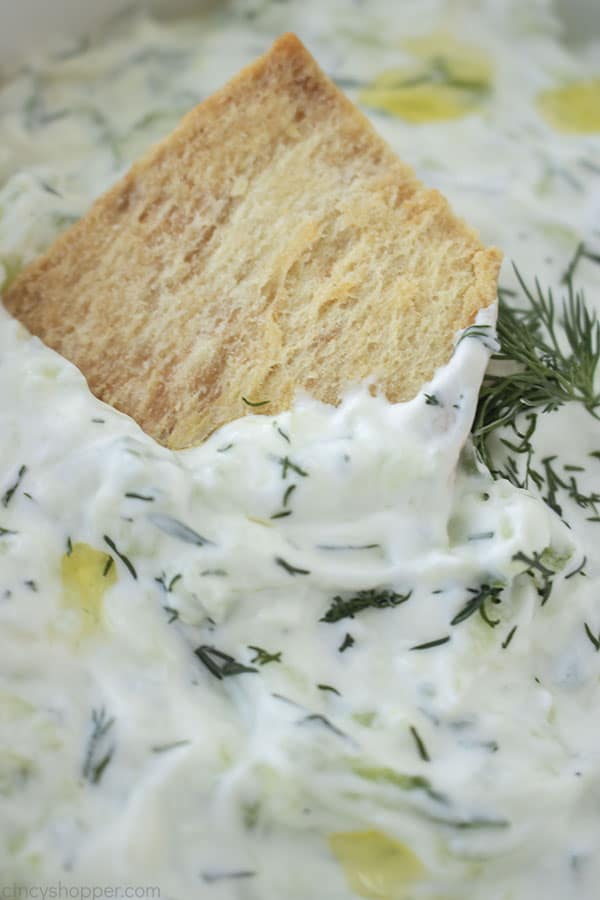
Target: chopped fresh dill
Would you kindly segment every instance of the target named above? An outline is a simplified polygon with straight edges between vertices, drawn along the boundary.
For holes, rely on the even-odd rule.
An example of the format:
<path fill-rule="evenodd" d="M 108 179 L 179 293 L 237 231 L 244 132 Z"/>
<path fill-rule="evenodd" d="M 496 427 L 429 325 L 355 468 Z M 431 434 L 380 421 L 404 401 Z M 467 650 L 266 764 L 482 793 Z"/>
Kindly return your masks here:
<path fill-rule="evenodd" d="M 296 567 L 289 563 L 281 557 L 275 557 L 276 564 L 283 568 L 288 574 L 293 575 L 310 575 L 310 570 L 305 569 Z"/>
<path fill-rule="evenodd" d="M 91 721 L 92 727 L 85 754 L 82 770 L 83 777 L 93 784 L 97 784 L 101 779 L 114 754 L 114 746 L 103 749 L 106 743 L 105 739 L 114 724 L 114 718 L 108 718 L 104 707 L 98 710 L 92 710 Z"/>
<path fill-rule="evenodd" d="M 348 740 L 348 736 L 341 730 L 331 723 L 327 717 L 321 714 L 311 713 L 300 720 L 298 724 L 302 725 L 308 723 L 317 723 L 322 725 L 337 736 Z"/>
<path fill-rule="evenodd" d="M 273 424 L 276 430 L 281 437 L 290 445 L 291 441 L 289 435 L 281 429 L 277 422 L 274 422 Z"/>
<path fill-rule="evenodd" d="M 20 467 L 15 482 L 7 489 L 2 498 L 2 502 L 4 507 L 8 506 L 13 496 L 18 489 L 27 471 L 27 466 L 23 464 Z"/>
<path fill-rule="evenodd" d="M 176 741 L 169 744 L 155 745 L 151 747 L 151 752 L 158 754 L 189 745 L 191 741 L 187 739 Z"/>
<path fill-rule="evenodd" d="M 355 645 L 355 640 L 350 633 L 346 633 L 341 645 L 340 645 L 337 652 L 343 653 L 347 649 Z"/>
<path fill-rule="evenodd" d="M 36 581 L 32 579 L 28 579 L 23 582 L 27 588 L 28 587 L 32 592 L 37 592 L 38 590 L 38 586 Z"/>
<path fill-rule="evenodd" d="M 354 618 L 356 614 L 370 608 L 379 609 L 396 607 L 407 601 L 412 595 L 412 590 L 405 594 L 400 594 L 394 591 L 383 589 L 369 589 L 358 591 L 349 597 L 345 598 L 339 595 L 334 597 L 330 607 L 319 621 L 333 623 L 345 618 Z"/>
<path fill-rule="evenodd" d="M 450 622 L 451 626 L 456 626 L 472 616 L 474 613 L 478 612 L 483 620 L 492 628 L 497 626 L 501 620 L 497 619 L 491 619 L 487 613 L 486 602 L 497 604 L 501 602 L 501 597 L 504 585 L 500 584 L 495 584 L 491 585 L 484 583 L 477 588 L 467 588 L 467 591 L 473 595 L 466 603 Z"/>
<path fill-rule="evenodd" d="M 125 497 L 130 499 L 134 499 L 147 502 L 154 502 L 155 498 L 153 496 L 145 495 L 133 492 L 126 492 Z"/>
<path fill-rule="evenodd" d="M 341 692 L 331 685 L 319 683 L 317 686 L 318 689 L 325 692 L 330 692 L 335 694 L 341 697 Z"/>
<path fill-rule="evenodd" d="M 449 635 L 442 638 L 420 644 L 410 647 L 411 652 L 413 650 L 417 651 L 430 649 L 438 647 L 450 642 L 451 639 Z"/>
<path fill-rule="evenodd" d="M 409 730 L 413 738 L 417 748 L 419 755 L 423 761 L 428 762 L 432 761 L 425 745 L 416 728 L 411 725 Z"/>
<path fill-rule="evenodd" d="M 251 660 L 252 664 L 258 662 L 259 666 L 263 666 L 273 662 L 281 662 L 282 652 L 280 651 L 273 653 L 267 651 L 260 647 L 252 645 L 248 645 L 248 649 L 254 652 L 254 656 Z"/>
<path fill-rule="evenodd" d="M 201 873 L 201 877 L 204 882 L 208 884 L 216 883 L 229 880 L 237 880 L 255 877 L 257 873 L 251 870 L 234 870 L 236 871 L 222 872 L 205 872 Z"/>
<path fill-rule="evenodd" d="M 550 596 L 553 586 L 553 581 L 554 571 L 546 566 L 541 561 L 542 554 L 535 552 L 532 557 L 528 557 L 525 553 L 520 552 L 511 557 L 516 561 L 520 561 L 525 563 L 527 567 L 524 571 L 531 577 L 536 585 L 537 592 L 541 599 L 541 605 L 544 606 Z"/>
<path fill-rule="evenodd" d="M 308 473 L 298 465 L 291 460 L 287 456 L 279 458 L 278 461 L 282 468 L 282 479 L 286 479 L 290 470 L 292 471 L 301 477 L 308 477 Z"/>
<path fill-rule="evenodd" d="M 256 673 L 258 669 L 246 666 L 236 661 L 234 657 L 211 646 L 207 645 L 201 645 L 194 650 L 195 654 L 213 676 L 219 680 L 221 680 L 226 677 L 247 673 Z"/>
<path fill-rule="evenodd" d="M 586 573 L 583 571 L 587 561 L 587 556 L 584 556 L 580 564 L 573 570 L 564 576 L 566 580 L 571 578 L 578 574 L 585 576 Z"/>
<path fill-rule="evenodd" d="M 244 396 L 242 396 L 242 400 L 244 404 L 250 407 L 254 408 L 258 408 L 267 405 L 271 402 L 270 400 L 254 401 L 250 400 Z"/>
<path fill-rule="evenodd" d="M 591 629 L 587 623 L 584 623 L 585 632 L 594 647 L 596 652 L 600 652 L 600 631 L 597 637 L 592 633 Z"/>
<path fill-rule="evenodd" d="M 226 452 L 231 449 L 234 445 L 233 443 L 229 443 L 229 444 L 223 446 L 219 448 L 217 448 L 217 452 L 222 453 Z"/>
<path fill-rule="evenodd" d="M 382 546 L 378 543 L 373 543 L 369 544 L 358 545 L 350 544 L 318 544 L 316 549 L 327 551 L 357 551 L 377 549 Z"/>
<path fill-rule="evenodd" d="M 498 349 L 493 327 L 490 325 L 472 325 L 465 329 L 460 336 L 455 346 L 455 350 L 465 338 L 478 339 L 488 350 L 495 351 Z"/>
<path fill-rule="evenodd" d="M 0 528 L 0 537 L 15 535 L 19 533 L 17 531 L 1 527 Z"/>
<path fill-rule="evenodd" d="M 102 574 L 105 578 L 109 573 L 114 563 L 113 557 L 107 555 L 107 557 Z"/>
<path fill-rule="evenodd" d="M 92 418 L 91 421 L 92 423 L 97 424 L 104 424 L 105 422 L 105 420 L 101 418 Z"/>
<path fill-rule="evenodd" d="M 125 555 L 120 552 L 112 539 L 108 535 L 104 535 L 103 538 L 105 542 L 109 547 L 124 564 L 134 579 L 137 580 L 137 572 L 130 560 Z"/>
<path fill-rule="evenodd" d="M 509 632 L 507 636 L 501 645 L 502 649 L 507 649 L 511 642 L 517 630 L 518 626 L 516 624 Z"/>
<path fill-rule="evenodd" d="M 283 496 L 282 505 L 284 507 L 286 507 L 290 498 L 292 494 L 297 488 L 297 484 L 290 484 L 287 488 Z"/>
<path fill-rule="evenodd" d="M 166 605 L 162 607 L 164 611 L 168 613 L 169 617 L 166 624 L 171 624 L 175 621 L 179 619 L 179 611 L 173 607 L 169 606 L 170 605 Z"/>
<path fill-rule="evenodd" d="M 166 575 L 163 571 L 159 577 L 155 577 L 155 581 L 162 586 L 164 590 L 168 593 L 172 592 L 175 585 L 180 581 L 182 577 L 182 573 L 178 573 L 171 577 L 170 581 L 167 582 Z"/>
<path fill-rule="evenodd" d="M 468 536 L 467 539 L 469 542 L 481 540 L 489 540 L 494 538 L 495 532 L 493 531 L 488 531 L 486 532 L 482 532 L 473 534 Z"/>
<path fill-rule="evenodd" d="M 73 549 L 72 541 L 70 536 L 67 537 L 66 546 L 66 555 L 71 557 Z"/>
<path fill-rule="evenodd" d="M 284 518 L 289 516 L 293 514 L 291 510 L 282 510 L 270 516 L 270 519 L 273 520 Z"/>
<path fill-rule="evenodd" d="M 442 406 L 436 394 L 429 394 L 425 393 L 424 396 L 426 405 L 437 406 Z"/>

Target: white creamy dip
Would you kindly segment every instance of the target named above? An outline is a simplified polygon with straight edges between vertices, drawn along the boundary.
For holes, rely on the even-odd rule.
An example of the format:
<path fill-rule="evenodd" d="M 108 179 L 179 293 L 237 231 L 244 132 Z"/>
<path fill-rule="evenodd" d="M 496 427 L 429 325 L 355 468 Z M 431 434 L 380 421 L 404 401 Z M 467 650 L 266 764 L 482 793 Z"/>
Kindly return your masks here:
<path fill-rule="evenodd" d="M 156 444 L 129 419 L 93 398 L 79 372 L 0 310 L 0 897 L 17 897 L 21 888 L 93 887 L 123 897 L 127 886 L 173 900 L 346 900 L 358 896 L 383 900 L 595 900 L 600 882 L 600 748 L 596 721 L 600 703 L 599 509 L 600 444 L 597 420 L 577 401 L 539 415 L 531 450 L 536 470 L 559 472 L 560 484 L 527 479 L 535 495 L 490 474 L 475 456 L 468 437 L 494 338 L 492 309 L 459 339 L 452 359 L 411 403 L 393 405 L 357 386 L 336 409 L 300 395 L 291 411 L 275 417 L 251 414 L 222 428 L 199 448 L 175 453 Z M 142 17 L 122 21 L 90 49 L 66 46 L 15 71 L 0 91 L 0 280 L 34 257 L 151 141 L 169 130 L 181 113 L 265 47 L 277 32 L 294 28 L 352 96 L 403 53 L 393 4 L 371 3 L 368 13 L 340 4 L 241 4 L 192 22 L 160 25 Z M 531 276 L 556 286 L 579 240 L 599 245 L 600 136 L 554 133 L 535 111 L 532 97 L 560 73 L 587 75 L 593 55 L 576 62 L 554 37 L 553 21 L 543 5 L 520 23 L 513 6 L 454 9 L 496 65 L 496 92 L 462 119 L 415 124 L 373 110 L 374 121 L 393 145 Z M 420 34 L 450 27 L 444 4 L 406 5 L 405 33 Z M 600 273 L 585 257 L 576 270 L 591 309 Z M 492 439 L 493 459 L 502 470 L 516 439 L 510 428 Z"/>

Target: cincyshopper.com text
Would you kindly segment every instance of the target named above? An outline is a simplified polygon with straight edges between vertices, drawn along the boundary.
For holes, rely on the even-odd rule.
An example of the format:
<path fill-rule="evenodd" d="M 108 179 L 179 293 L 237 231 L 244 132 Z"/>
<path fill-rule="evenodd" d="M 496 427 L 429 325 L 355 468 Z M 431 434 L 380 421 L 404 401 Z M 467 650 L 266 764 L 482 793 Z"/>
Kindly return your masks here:
<path fill-rule="evenodd" d="M 0 900 L 104 900 L 108 898 L 112 900 L 160 900 L 161 894 L 160 888 L 156 886 L 106 885 L 69 885 L 59 882 L 52 884 L 42 884 L 23 886 L 16 884 L 0 884 Z"/>

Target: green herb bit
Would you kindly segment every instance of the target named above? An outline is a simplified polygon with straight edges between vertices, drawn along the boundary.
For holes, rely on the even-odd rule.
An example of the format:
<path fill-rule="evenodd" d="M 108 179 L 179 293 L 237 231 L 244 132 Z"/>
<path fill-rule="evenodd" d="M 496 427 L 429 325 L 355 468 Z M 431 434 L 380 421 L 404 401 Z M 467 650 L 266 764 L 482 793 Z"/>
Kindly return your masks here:
<path fill-rule="evenodd" d="M 420 775 L 409 775 L 399 772 L 387 767 L 371 767 L 359 763 L 352 766 L 354 774 L 364 779 L 375 783 L 395 786 L 404 791 L 424 791 L 429 797 L 437 802 L 443 803 L 447 802 L 446 797 L 433 789 L 430 780 Z"/>
<path fill-rule="evenodd" d="M 578 574 L 584 576 L 587 574 L 583 570 L 587 562 L 587 556 L 584 556 L 581 562 L 575 569 L 564 576 L 566 580 L 571 578 Z"/>
<path fill-rule="evenodd" d="M 519 552 L 513 556 L 513 560 L 524 562 L 527 566 L 526 573 L 536 582 L 537 592 L 541 599 L 541 605 L 544 606 L 550 596 L 553 586 L 553 577 L 555 573 L 540 561 L 543 554 L 534 552 L 533 557 L 528 557 L 525 553 Z M 541 584 L 537 584 L 537 578 L 541 579 Z"/>
<path fill-rule="evenodd" d="M 256 872 L 249 870 L 235 870 L 237 871 L 223 872 L 205 872 L 201 873 L 201 877 L 204 882 L 210 884 L 230 880 L 237 880 L 251 878 L 256 876 Z"/>
<path fill-rule="evenodd" d="M 476 588 L 467 588 L 468 592 L 473 594 L 473 595 L 450 622 L 451 626 L 456 626 L 472 616 L 474 613 L 478 612 L 483 620 L 492 628 L 498 626 L 500 619 L 491 619 L 488 615 L 485 603 L 490 602 L 496 604 L 500 603 L 504 586 L 501 584 L 490 585 L 485 583 Z"/>
<path fill-rule="evenodd" d="M 338 649 L 338 652 L 342 653 L 347 649 L 355 645 L 355 639 L 347 632 L 342 643 Z"/>
<path fill-rule="evenodd" d="M 426 405 L 437 406 L 442 406 L 436 394 L 429 394 L 425 393 L 424 396 Z"/>
<path fill-rule="evenodd" d="M 36 581 L 32 579 L 28 579 L 24 581 L 25 586 L 27 586 L 30 590 L 34 592 L 38 592 L 38 586 Z"/>
<path fill-rule="evenodd" d="M 582 258 L 596 263 L 600 263 L 600 255 L 593 253 L 586 248 L 584 242 L 580 242 L 577 246 L 573 257 L 563 275 L 561 280 L 562 284 L 571 285 L 577 268 Z"/>
<path fill-rule="evenodd" d="M 432 649 L 443 645 L 451 641 L 450 635 L 438 639 L 417 645 L 415 645 L 409 648 L 412 651 L 416 651 Z"/>
<path fill-rule="evenodd" d="M 271 402 L 270 400 L 256 401 L 252 401 L 242 395 L 242 401 L 248 406 L 254 408 L 258 408 L 267 405 Z"/>
<path fill-rule="evenodd" d="M 488 350 L 497 351 L 497 345 L 494 328 L 490 325 L 472 325 L 464 330 L 456 343 L 455 350 L 465 338 L 478 339 Z"/>
<path fill-rule="evenodd" d="M 425 745 L 416 728 L 411 725 L 410 727 L 410 731 L 416 745 L 419 755 L 422 760 L 426 762 L 431 762 L 430 757 Z"/>
<path fill-rule="evenodd" d="M 229 444 L 222 446 L 224 447 L 217 448 L 217 452 L 222 453 L 226 452 L 231 449 L 234 445 L 233 443 L 229 443 Z"/>
<path fill-rule="evenodd" d="M 412 590 L 405 594 L 400 594 L 390 590 L 380 589 L 369 589 L 360 591 L 346 599 L 339 595 L 334 598 L 330 607 L 320 621 L 329 623 L 333 623 L 345 618 L 354 618 L 358 613 L 370 608 L 376 609 L 393 608 L 409 600 L 412 595 Z"/>
<path fill-rule="evenodd" d="M 258 662 L 259 666 L 263 666 L 273 662 L 281 662 L 282 652 L 270 653 L 262 648 L 254 645 L 248 645 L 248 649 L 254 652 L 255 656 L 251 660 L 252 664 Z"/>
<path fill-rule="evenodd" d="M 322 684 L 320 683 L 316 685 L 318 689 L 325 692 L 330 692 L 335 694 L 341 697 L 341 692 L 332 686 L 327 684 Z"/>
<path fill-rule="evenodd" d="M 282 479 L 286 479 L 290 470 L 292 471 L 301 477 L 308 477 L 308 473 L 298 465 L 291 460 L 286 456 L 278 460 L 282 468 Z"/>
<path fill-rule="evenodd" d="M 193 651 L 198 658 L 215 678 L 221 680 L 226 677 L 247 673 L 256 673 L 258 669 L 246 666 L 236 661 L 234 657 L 211 646 L 207 645 L 201 645 Z"/>
<path fill-rule="evenodd" d="M 103 538 L 105 542 L 109 547 L 124 564 L 134 579 L 137 580 L 137 573 L 132 563 L 124 554 L 120 552 L 112 539 L 108 535 L 104 535 Z"/>
<path fill-rule="evenodd" d="M 153 496 L 145 495 L 140 494 L 135 492 L 126 492 L 124 497 L 131 499 L 135 499 L 140 501 L 149 502 L 154 502 L 155 498 Z"/>
<path fill-rule="evenodd" d="M 108 556 L 105 564 L 103 569 L 102 576 L 105 577 L 108 575 L 111 569 L 114 564 L 114 559 L 110 556 Z"/>
<path fill-rule="evenodd" d="M 473 830 L 504 829 L 510 827 L 510 821 L 503 819 L 491 819 L 480 817 L 475 817 L 471 819 L 453 819 L 427 815 L 426 818 L 433 823 L 450 827 L 462 830 Z"/>
<path fill-rule="evenodd" d="M 277 422 L 274 422 L 273 424 L 276 430 L 281 437 L 290 445 L 291 441 L 289 435 L 281 429 Z"/>
<path fill-rule="evenodd" d="M 103 707 L 99 710 L 92 710 L 92 729 L 85 755 L 82 771 L 83 777 L 93 784 L 97 784 L 101 779 L 114 754 L 114 746 L 110 747 L 104 754 L 101 750 L 104 739 L 111 729 L 114 723 L 114 718 L 107 718 L 105 708 Z"/>
<path fill-rule="evenodd" d="M 290 498 L 292 494 L 297 488 L 297 484 L 291 484 L 286 490 L 283 496 L 282 505 L 284 507 L 286 507 Z"/>
<path fill-rule="evenodd" d="M 0 537 L 15 535 L 19 533 L 17 531 L 1 527 L 0 528 Z"/>
<path fill-rule="evenodd" d="M 509 632 L 506 638 L 501 645 L 502 649 L 507 649 L 511 642 L 517 630 L 518 626 L 515 625 Z"/>
<path fill-rule="evenodd" d="M 189 745 L 191 741 L 187 739 L 176 741 L 169 744 L 157 745 L 151 747 L 151 752 L 158 754 Z"/>
<path fill-rule="evenodd" d="M 283 518 L 288 517 L 293 514 L 291 510 L 282 510 L 270 516 L 270 520 L 275 520 Z"/>
<path fill-rule="evenodd" d="M 308 723 L 317 723 L 322 725 L 338 737 L 348 740 L 348 735 L 332 724 L 328 718 L 321 714 L 312 713 L 301 719 L 298 724 L 302 725 Z"/>
<path fill-rule="evenodd" d="M 289 563 L 281 557 L 275 557 L 276 564 L 283 568 L 288 574 L 293 575 L 310 575 L 310 570 L 305 569 L 296 567 Z"/>
<path fill-rule="evenodd" d="M 68 536 L 67 539 L 66 545 L 67 549 L 66 550 L 66 555 L 71 557 L 73 549 L 72 541 L 70 536 Z"/>
<path fill-rule="evenodd" d="M 378 543 L 372 543 L 370 544 L 357 545 L 351 544 L 318 544 L 316 549 L 327 551 L 361 551 L 374 549 L 378 549 L 382 546 Z"/>
<path fill-rule="evenodd" d="M 104 424 L 105 422 L 105 420 L 101 418 L 92 418 L 91 421 L 92 423 L 97 424 Z"/>
<path fill-rule="evenodd" d="M 600 652 L 600 631 L 597 638 L 591 631 L 591 629 L 587 623 L 584 623 L 585 632 L 594 647 L 596 652 Z"/>
<path fill-rule="evenodd" d="M 2 501 L 4 507 L 8 506 L 13 496 L 18 489 L 27 471 L 27 466 L 23 464 L 20 466 L 16 480 L 12 486 L 7 489 L 3 496 Z"/>
<path fill-rule="evenodd" d="M 168 619 L 167 624 L 171 625 L 174 621 L 178 620 L 180 615 L 178 610 L 168 605 L 162 607 L 169 615 Z"/>

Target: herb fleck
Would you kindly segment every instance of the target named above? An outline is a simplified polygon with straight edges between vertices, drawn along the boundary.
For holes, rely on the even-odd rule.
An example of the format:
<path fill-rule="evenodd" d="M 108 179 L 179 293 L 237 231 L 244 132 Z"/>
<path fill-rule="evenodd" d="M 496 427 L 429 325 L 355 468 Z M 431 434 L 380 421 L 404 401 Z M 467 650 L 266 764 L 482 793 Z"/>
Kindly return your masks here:
<path fill-rule="evenodd" d="M 207 645 L 201 645 L 193 651 L 198 658 L 215 678 L 221 680 L 226 677 L 247 673 L 256 673 L 258 669 L 246 666 L 236 661 L 234 657 L 211 646 Z"/>
<path fill-rule="evenodd" d="M 299 568 L 292 565 L 282 558 L 277 556 L 275 559 L 276 564 L 283 568 L 291 575 L 310 575 L 310 570 Z"/>
<path fill-rule="evenodd" d="M 114 542 L 108 535 L 104 535 L 103 538 L 105 542 L 124 564 L 134 579 L 137 580 L 137 573 L 131 561 L 123 554 L 119 551 Z M 109 563 L 107 562 L 104 573 L 105 575 L 110 568 Z"/>
<path fill-rule="evenodd" d="M 281 662 L 282 652 L 270 653 L 262 648 L 254 645 L 248 645 L 248 649 L 254 652 L 255 656 L 251 660 L 252 664 L 258 662 L 259 666 L 263 666 L 272 662 Z"/>
<path fill-rule="evenodd" d="M 11 487 L 8 488 L 4 494 L 2 500 L 4 507 L 8 506 L 13 496 L 19 487 L 27 470 L 27 465 L 21 465 L 18 471 L 18 474 L 16 480 Z"/>
<path fill-rule="evenodd" d="M 339 595 L 334 598 L 330 607 L 319 621 L 333 623 L 345 618 L 354 618 L 356 614 L 370 608 L 379 609 L 395 607 L 407 601 L 412 596 L 412 590 L 405 594 L 400 594 L 390 590 L 380 589 L 369 589 L 360 591 L 346 599 Z"/>

